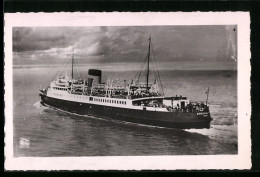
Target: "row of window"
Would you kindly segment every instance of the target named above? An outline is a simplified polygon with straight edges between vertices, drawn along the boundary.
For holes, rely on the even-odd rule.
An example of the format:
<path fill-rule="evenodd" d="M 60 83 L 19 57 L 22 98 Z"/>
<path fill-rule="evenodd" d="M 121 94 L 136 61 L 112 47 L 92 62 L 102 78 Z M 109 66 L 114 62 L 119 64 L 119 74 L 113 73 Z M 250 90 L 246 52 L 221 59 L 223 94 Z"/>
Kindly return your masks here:
<path fill-rule="evenodd" d="M 95 98 L 94 99 L 94 101 L 98 102 L 111 103 L 118 104 L 122 104 L 126 105 L 126 101 L 120 101 L 107 99 Z M 90 101 L 93 101 L 93 98 L 91 97 L 90 96 Z"/>
<path fill-rule="evenodd" d="M 76 95 L 68 95 L 68 97 L 75 98 L 80 98 L 87 99 L 87 97 L 84 97 Z M 62 94 L 52 93 L 56 96 L 64 96 Z"/>
<path fill-rule="evenodd" d="M 52 87 L 57 90 L 61 90 L 68 91 L 66 90 L 68 89 L 64 88 Z"/>
<path fill-rule="evenodd" d="M 55 96 L 59 96 L 62 97 L 64 95 L 60 94 L 54 93 Z"/>
<path fill-rule="evenodd" d="M 106 99 L 94 98 L 94 101 L 98 102 L 111 103 L 118 104 L 122 104 L 126 105 L 126 101 L 121 101 Z M 74 95 L 69 97 L 80 98 L 87 99 L 87 97 L 77 96 L 78 95 Z M 63 95 L 54 93 L 54 95 L 58 96 L 62 96 Z M 89 100 L 92 101 L 93 101 L 93 97 L 90 97 Z"/>
<path fill-rule="evenodd" d="M 73 95 L 69 97 L 80 98 L 87 99 L 87 97 L 77 96 L 78 95 Z"/>

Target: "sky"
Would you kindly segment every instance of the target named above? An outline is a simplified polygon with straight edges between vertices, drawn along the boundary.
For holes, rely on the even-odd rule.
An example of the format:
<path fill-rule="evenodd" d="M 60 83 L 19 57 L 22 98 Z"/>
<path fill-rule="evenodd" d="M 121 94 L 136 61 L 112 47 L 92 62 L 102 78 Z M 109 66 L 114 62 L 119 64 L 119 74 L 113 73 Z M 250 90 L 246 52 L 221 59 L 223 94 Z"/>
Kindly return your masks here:
<path fill-rule="evenodd" d="M 164 69 L 168 68 L 194 70 L 231 70 L 236 69 L 237 37 L 237 30 L 235 25 L 228 26 L 222 25 L 215 26 L 209 25 L 205 26 L 133 26 L 115 27 L 107 26 L 85 27 L 17 27 L 13 28 L 13 65 L 59 65 L 70 59 L 73 52 L 78 64 L 97 64 L 111 66 L 116 62 L 116 67 L 124 67 L 137 65 L 146 57 L 148 49 L 148 41 L 150 34 L 152 43 L 151 48 L 151 56 L 154 57 L 160 68 Z"/>

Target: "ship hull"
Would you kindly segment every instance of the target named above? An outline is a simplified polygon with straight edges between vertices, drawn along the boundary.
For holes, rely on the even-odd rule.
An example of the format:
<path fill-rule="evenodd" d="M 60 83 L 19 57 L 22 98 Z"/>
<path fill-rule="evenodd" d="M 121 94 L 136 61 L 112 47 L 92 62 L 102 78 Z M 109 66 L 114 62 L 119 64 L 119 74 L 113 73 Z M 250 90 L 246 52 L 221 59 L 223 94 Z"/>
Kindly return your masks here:
<path fill-rule="evenodd" d="M 122 121 L 147 125 L 163 127 L 170 128 L 189 129 L 194 128 L 198 129 L 205 128 L 210 128 L 210 124 L 211 120 L 210 114 L 206 117 L 196 112 L 162 112 L 139 110 L 126 108 L 122 108 L 109 106 L 99 105 L 87 103 L 83 103 L 65 100 L 49 97 L 43 94 L 40 94 L 42 102 L 48 105 L 65 111 L 82 115 L 92 116 L 105 119 Z"/>

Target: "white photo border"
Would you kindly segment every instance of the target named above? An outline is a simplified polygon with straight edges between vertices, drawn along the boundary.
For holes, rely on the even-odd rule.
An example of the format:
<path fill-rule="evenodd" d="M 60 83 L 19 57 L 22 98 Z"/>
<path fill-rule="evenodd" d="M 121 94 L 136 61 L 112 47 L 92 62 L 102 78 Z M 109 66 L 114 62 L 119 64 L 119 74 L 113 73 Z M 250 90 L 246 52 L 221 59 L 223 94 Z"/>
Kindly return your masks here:
<path fill-rule="evenodd" d="M 209 169 L 251 169 L 251 140 L 250 136 L 251 126 L 250 120 L 251 116 L 250 81 L 250 75 L 251 71 L 250 60 L 251 56 L 250 49 L 250 17 L 249 12 L 106 12 L 100 13 L 94 12 L 78 13 L 67 13 L 8 13 L 4 14 L 5 25 L 4 30 L 5 53 L 4 68 L 5 96 L 4 94 L 5 106 L 5 169 L 8 170 L 106 170 L 177 170 L 175 169 L 187 170 L 198 169 L 196 170 Z M 73 26 L 150 26 L 154 25 L 237 25 L 238 64 L 237 68 L 238 74 L 238 80 L 237 84 L 238 90 L 238 148 L 238 155 L 186 155 L 164 156 L 126 156 L 84 157 L 13 157 L 13 78 L 12 27 L 18 27 Z"/>

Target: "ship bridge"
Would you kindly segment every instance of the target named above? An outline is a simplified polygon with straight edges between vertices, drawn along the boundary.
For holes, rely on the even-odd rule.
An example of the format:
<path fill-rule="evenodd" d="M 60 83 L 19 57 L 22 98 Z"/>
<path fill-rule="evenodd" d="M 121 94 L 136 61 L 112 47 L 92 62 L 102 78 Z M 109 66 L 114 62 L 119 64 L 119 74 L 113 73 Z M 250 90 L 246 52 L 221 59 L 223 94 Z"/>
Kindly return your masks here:
<path fill-rule="evenodd" d="M 158 107 L 164 107 L 163 105 L 163 101 L 164 97 L 143 97 L 145 98 L 141 98 L 133 99 L 132 102 L 133 106 L 148 106 L 155 107 L 153 106 Z"/>

